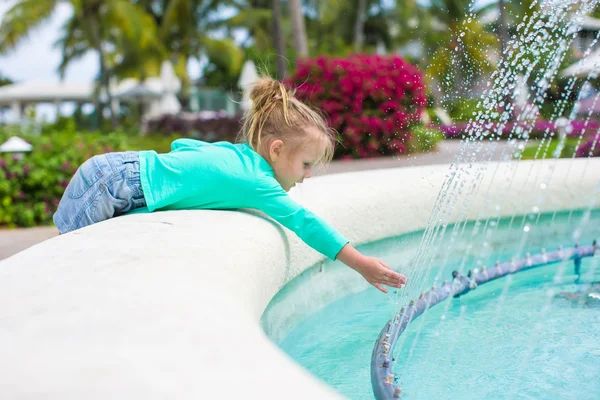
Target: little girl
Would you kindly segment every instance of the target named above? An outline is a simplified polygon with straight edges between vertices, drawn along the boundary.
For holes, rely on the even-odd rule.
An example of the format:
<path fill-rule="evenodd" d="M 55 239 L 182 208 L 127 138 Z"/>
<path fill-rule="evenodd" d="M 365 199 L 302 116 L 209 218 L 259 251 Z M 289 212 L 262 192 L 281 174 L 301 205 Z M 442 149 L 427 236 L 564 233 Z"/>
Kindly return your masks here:
<path fill-rule="evenodd" d="M 154 151 L 108 153 L 93 157 L 80 166 L 67 187 L 53 219 L 61 234 L 120 215 L 144 206 L 150 211 L 198 208 L 213 209 L 253 208 L 262 211 L 298 235 L 305 243 L 331 259 L 338 259 L 361 274 L 370 283 L 383 292 L 388 293 L 382 285 L 400 288 L 406 281 L 405 276 L 395 272 L 381 260 L 363 255 L 350 245 L 349 241 L 323 220 L 291 199 L 286 192 L 310 176 L 314 164 L 329 162 L 333 154 L 335 142 L 334 136 L 321 115 L 295 98 L 281 82 L 262 77 L 253 87 L 250 95 L 252 106 L 245 116 L 241 133 L 242 144 L 232 144 L 228 142 L 208 143 L 191 139 L 178 139 L 173 142 L 169 154 L 158 154 Z"/>

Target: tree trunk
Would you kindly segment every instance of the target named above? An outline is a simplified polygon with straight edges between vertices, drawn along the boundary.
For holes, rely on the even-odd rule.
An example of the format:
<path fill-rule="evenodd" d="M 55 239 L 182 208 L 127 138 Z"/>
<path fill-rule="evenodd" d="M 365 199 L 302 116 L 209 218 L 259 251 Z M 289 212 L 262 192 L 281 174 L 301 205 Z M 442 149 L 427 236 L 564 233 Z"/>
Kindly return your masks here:
<path fill-rule="evenodd" d="M 107 71 L 104 55 L 102 49 L 98 49 L 100 64 L 100 79 L 101 83 L 104 88 L 106 93 L 109 111 L 110 115 L 111 125 L 113 129 L 117 127 L 118 123 L 117 117 L 115 114 L 115 110 L 113 110 L 113 99 L 110 86 L 110 77 Z"/>
<path fill-rule="evenodd" d="M 112 107 L 113 98 L 110 87 L 110 78 L 107 70 L 105 56 L 102 47 L 102 40 L 99 29 L 99 21 L 95 21 L 93 16 L 88 16 L 88 22 L 90 25 L 90 30 L 92 37 L 94 50 L 98 51 L 100 68 L 100 80 L 101 84 L 105 89 L 110 113 L 111 127 L 116 128 L 118 124 L 117 117 Z M 102 117 L 102 110 L 99 110 L 100 117 Z"/>
<path fill-rule="evenodd" d="M 273 35 L 274 45 L 276 53 L 277 61 L 278 78 L 283 80 L 286 76 L 286 66 L 285 49 L 284 38 L 282 32 L 282 27 L 281 21 L 282 21 L 280 0 L 272 0 L 273 16 Z"/>
<path fill-rule="evenodd" d="M 304 57 L 308 57 L 308 49 L 306 32 L 305 28 L 304 17 L 301 6 L 301 0 L 289 0 L 289 9 L 292 22 L 292 26 L 294 39 L 294 45 L 296 54 L 298 58 Z"/>
<path fill-rule="evenodd" d="M 366 17 L 367 0 L 358 0 L 357 15 L 354 28 L 354 52 L 358 53 L 362 50 L 364 43 L 364 28 Z"/>

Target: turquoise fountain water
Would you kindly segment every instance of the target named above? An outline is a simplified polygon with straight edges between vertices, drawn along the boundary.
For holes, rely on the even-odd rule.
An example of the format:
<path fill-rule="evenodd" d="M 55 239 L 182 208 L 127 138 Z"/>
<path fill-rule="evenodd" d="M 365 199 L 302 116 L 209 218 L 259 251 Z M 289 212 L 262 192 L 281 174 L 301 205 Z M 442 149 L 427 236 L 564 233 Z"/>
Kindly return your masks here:
<path fill-rule="evenodd" d="M 600 291 L 589 288 L 592 282 L 600 281 L 600 263 L 597 257 L 582 261 L 582 279 L 577 284 L 572 261 L 541 267 L 514 275 L 486 284 L 458 299 L 450 299 L 434 308 L 411 324 L 400 339 L 394 354 L 404 398 L 424 399 L 439 398 L 479 399 L 534 398 L 592 398 L 600 389 L 600 347 L 600 300 L 589 295 Z M 337 301 L 304 319 L 278 342 L 281 348 L 310 371 L 352 400 L 373 398 L 369 363 L 374 342 L 382 327 L 396 310 L 398 305 L 372 288 Z M 551 249 L 574 241 L 574 237 L 600 237 L 600 210 L 541 215 L 525 236 L 520 226 L 511 226 L 510 219 L 503 219 L 491 229 L 468 240 L 454 241 L 456 255 L 449 258 L 437 257 L 432 264 L 443 279 L 450 277 L 452 271 L 465 265 L 470 268 L 520 256 L 545 248 Z M 405 249 L 421 236 L 421 231 L 376 244 L 381 249 L 395 248 L 398 258 L 415 256 Z M 294 285 L 310 284 L 301 279 L 277 295 L 282 297 L 295 290 Z M 413 290 L 406 296 L 416 298 L 418 292 Z M 475 223 L 468 223 L 467 229 L 475 228 Z M 436 279 L 433 275 L 427 285 L 433 284 Z M 442 246 L 451 241 L 448 237 Z"/>

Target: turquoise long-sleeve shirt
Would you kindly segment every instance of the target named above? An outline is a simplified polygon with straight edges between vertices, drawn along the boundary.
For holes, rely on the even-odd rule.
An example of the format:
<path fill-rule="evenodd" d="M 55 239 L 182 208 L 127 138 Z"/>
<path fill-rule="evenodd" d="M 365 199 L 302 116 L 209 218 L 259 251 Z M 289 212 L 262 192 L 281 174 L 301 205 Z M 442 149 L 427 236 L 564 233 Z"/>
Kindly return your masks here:
<path fill-rule="evenodd" d="M 170 153 L 160 154 L 154 151 L 140 151 L 140 179 L 149 211 L 176 209 L 224 209 L 251 208 L 260 210 L 293 232 L 308 245 L 333 260 L 348 240 L 322 219 L 293 200 L 282 188 L 275 178 L 273 170 L 266 160 L 256 152 L 247 144 L 234 144 L 227 142 L 209 143 L 191 139 L 179 139 L 172 142 Z"/>

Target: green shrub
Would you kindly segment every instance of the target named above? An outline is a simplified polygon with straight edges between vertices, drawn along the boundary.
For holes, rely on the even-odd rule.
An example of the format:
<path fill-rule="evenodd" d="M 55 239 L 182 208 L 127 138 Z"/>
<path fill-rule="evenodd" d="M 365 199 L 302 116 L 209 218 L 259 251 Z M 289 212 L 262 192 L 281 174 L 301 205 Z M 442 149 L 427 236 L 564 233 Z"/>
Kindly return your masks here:
<path fill-rule="evenodd" d="M 555 139 L 541 143 L 534 143 L 527 146 L 523 151 L 521 157 L 523 159 L 535 159 L 566 158 L 570 158 L 575 154 L 579 140 L 575 138 L 571 138 L 567 137 L 563 143 L 563 147 L 558 154 L 560 139 Z"/>
<path fill-rule="evenodd" d="M 37 136 L 18 134 L 21 138 L 31 143 L 34 147 L 32 152 L 21 157 L 14 154 L 0 154 L 0 226 L 14 227 L 19 226 L 27 227 L 51 223 L 52 216 L 70 179 L 78 167 L 87 159 L 96 154 L 122 150 L 126 147 L 127 137 L 124 133 L 103 134 L 93 133 L 54 133 Z M 11 130 L 2 130 L 0 134 L 0 144 L 17 133 Z"/>
<path fill-rule="evenodd" d="M 95 132 L 77 132 L 69 121 L 65 118 L 63 129 L 59 131 L 49 127 L 42 127 L 42 134 L 36 135 L 15 127 L 5 127 L 0 130 L 0 144 L 12 136 L 18 136 L 33 145 L 33 151 L 21 158 L 13 154 L 0 154 L 0 226 L 15 227 L 28 227 L 52 223 L 52 216 L 56 209 L 64 191 L 74 173 L 83 162 L 95 155 L 115 151 L 127 151 L 154 150 L 162 153 L 169 152 L 171 142 L 181 136 L 173 134 L 165 135 L 150 135 L 142 136 L 119 131 L 107 134 Z"/>
<path fill-rule="evenodd" d="M 411 129 L 411 138 L 408 145 L 408 149 L 410 153 L 417 152 L 424 152 L 429 151 L 435 148 L 438 142 L 444 139 L 444 134 L 439 130 L 421 125 L 417 125 Z"/>
<path fill-rule="evenodd" d="M 478 99 L 462 98 L 452 102 L 448 107 L 448 113 L 451 118 L 454 122 L 468 122 L 472 121 L 477 114 L 484 111 L 483 106 L 479 104 L 480 100 Z M 499 120 L 500 114 L 499 112 L 497 118 L 490 118 L 490 122 L 494 122 Z M 484 113 L 491 116 L 489 112 Z"/>

